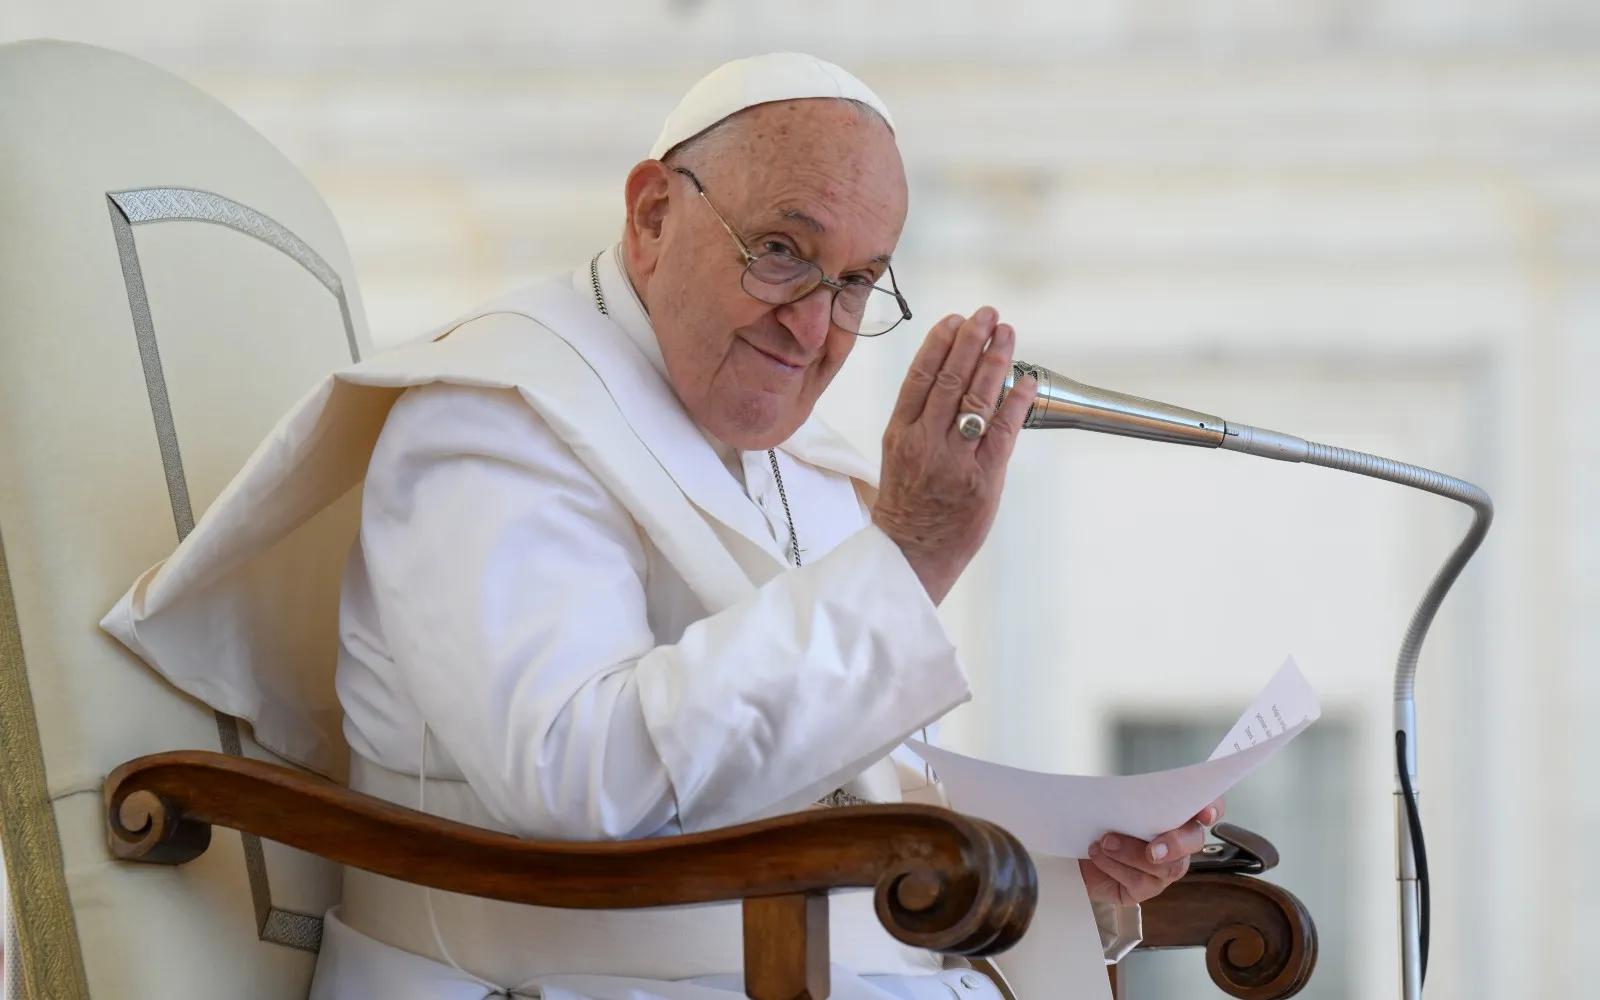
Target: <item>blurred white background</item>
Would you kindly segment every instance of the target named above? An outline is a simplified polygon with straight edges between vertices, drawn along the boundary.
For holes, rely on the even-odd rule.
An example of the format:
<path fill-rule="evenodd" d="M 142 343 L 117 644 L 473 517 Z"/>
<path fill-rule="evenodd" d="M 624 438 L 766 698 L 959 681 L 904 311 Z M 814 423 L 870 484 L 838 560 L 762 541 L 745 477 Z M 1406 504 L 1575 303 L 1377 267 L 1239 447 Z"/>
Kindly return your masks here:
<path fill-rule="evenodd" d="M 870 5 L 822 0 L 593 0 L 580 4 L 463 0 L 76 0 L 6 0 L 0 40 L 50 35 L 120 48 L 178 72 L 227 103 L 288 154 L 325 194 L 349 239 L 374 336 L 389 344 L 546 272 L 581 262 L 620 231 L 622 179 L 688 84 L 728 57 L 795 48 L 840 62 L 875 87 L 895 112 L 912 185 L 912 214 L 896 267 L 920 322 L 858 350 L 823 407 L 869 452 L 925 320 L 991 303 L 1019 328 L 1020 355 L 1088 381 L 1439 468 L 1485 484 L 1500 505 L 1495 530 L 1447 605 L 1424 656 L 1419 687 L 1425 814 L 1436 881 L 1431 997 L 1589 996 L 1599 975 L 1600 873 L 1591 859 L 1600 831 L 1600 609 L 1600 161 L 1600 7 L 1589 0 L 880 0 Z M 992 542 L 947 608 L 979 692 L 945 727 L 947 743 L 1009 764 L 1082 772 L 1169 766 L 1201 758 L 1286 653 L 1295 655 L 1324 698 L 1325 721 L 1236 793 L 1234 816 L 1274 838 L 1287 858 L 1279 878 L 1304 897 L 1323 930 L 1323 963 L 1305 997 L 1358 999 L 1397 995 L 1388 710 L 1393 656 L 1412 606 L 1468 519 L 1447 502 L 1331 472 L 1083 435 L 1025 437 Z M 1195 955 L 1145 960 L 1130 971 L 1135 998 L 1216 996 Z"/>

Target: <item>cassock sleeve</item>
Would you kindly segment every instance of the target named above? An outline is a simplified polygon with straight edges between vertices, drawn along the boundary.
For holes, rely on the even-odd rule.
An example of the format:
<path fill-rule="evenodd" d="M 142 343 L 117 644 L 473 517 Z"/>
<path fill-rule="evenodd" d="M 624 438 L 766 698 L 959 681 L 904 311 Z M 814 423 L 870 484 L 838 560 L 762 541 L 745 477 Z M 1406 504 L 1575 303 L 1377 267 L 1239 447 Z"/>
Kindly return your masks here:
<path fill-rule="evenodd" d="M 882 757 L 908 734 L 969 698 L 968 683 L 931 602 L 898 547 L 876 527 L 866 527 L 802 569 L 781 573 L 744 600 L 689 626 L 674 644 L 657 644 L 645 599 L 650 556 L 633 519 L 517 394 L 435 385 L 409 391 L 394 405 L 374 453 L 365 487 L 361 542 L 377 616 L 401 687 L 446 754 L 497 819 L 518 835 L 572 839 L 623 838 L 717 827 L 804 807 Z"/>

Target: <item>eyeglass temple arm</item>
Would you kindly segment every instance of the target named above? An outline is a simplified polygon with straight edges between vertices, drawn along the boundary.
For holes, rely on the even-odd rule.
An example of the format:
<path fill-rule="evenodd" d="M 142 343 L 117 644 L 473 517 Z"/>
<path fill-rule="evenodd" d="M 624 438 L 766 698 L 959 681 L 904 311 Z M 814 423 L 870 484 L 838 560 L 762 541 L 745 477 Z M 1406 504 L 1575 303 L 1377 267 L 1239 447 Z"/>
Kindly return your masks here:
<path fill-rule="evenodd" d="M 914 317 L 904 296 L 898 288 L 897 280 L 891 264 L 886 262 L 885 267 L 890 279 L 892 292 L 901 310 L 903 321 L 909 321 Z"/>
<path fill-rule="evenodd" d="M 681 167 L 673 167 L 674 172 L 683 175 L 691 181 L 700 197 L 716 218 L 722 227 L 735 242 L 745 257 L 747 264 L 755 259 L 755 256 L 743 239 L 730 225 L 711 202 L 703 185 L 691 170 Z"/>

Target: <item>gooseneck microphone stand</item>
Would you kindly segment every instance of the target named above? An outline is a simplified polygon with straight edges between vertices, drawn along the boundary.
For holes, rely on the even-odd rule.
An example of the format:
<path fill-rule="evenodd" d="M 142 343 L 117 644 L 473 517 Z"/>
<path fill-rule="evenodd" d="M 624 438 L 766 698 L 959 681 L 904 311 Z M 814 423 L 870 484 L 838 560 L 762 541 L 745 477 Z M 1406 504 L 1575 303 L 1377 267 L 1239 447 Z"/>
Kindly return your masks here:
<path fill-rule="evenodd" d="M 1238 452 L 1282 461 L 1312 464 L 1382 480 L 1433 493 L 1470 506 L 1474 515 L 1470 528 L 1433 579 L 1412 616 L 1397 659 L 1394 690 L 1396 840 L 1402 963 L 1403 1000 L 1420 1000 L 1427 967 L 1430 932 L 1429 876 L 1418 799 L 1415 681 L 1421 647 L 1445 597 L 1486 536 L 1493 517 L 1493 502 L 1484 490 L 1468 482 L 1430 470 L 1370 454 L 1311 442 L 1289 435 L 1222 420 L 1211 415 L 1084 385 L 1035 365 L 1016 362 L 1000 396 L 1001 402 L 1019 378 L 1031 375 L 1038 381 L 1038 398 L 1025 417 L 1024 428 L 1071 428 Z"/>

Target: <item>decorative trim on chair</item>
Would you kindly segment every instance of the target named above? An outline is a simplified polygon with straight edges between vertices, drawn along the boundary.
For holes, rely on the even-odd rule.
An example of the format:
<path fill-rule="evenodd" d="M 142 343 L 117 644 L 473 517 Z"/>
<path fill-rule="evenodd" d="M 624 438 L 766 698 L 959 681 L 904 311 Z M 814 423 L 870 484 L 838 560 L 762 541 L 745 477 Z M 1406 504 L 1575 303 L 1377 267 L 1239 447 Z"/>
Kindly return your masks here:
<path fill-rule="evenodd" d="M 130 225 L 168 221 L 200 221 L 218 224 L 260 240 L 299 263 L 334 295 L 339 305 L 352 361 L 359 361 L 359 350 L 342 282 L 336 271 L 309 245 L 276 221 L 244 205 L 213 193 L 187 188 L 150 188 L 107 193 Z"/>
<path fill-rule="evenodd" d="M 138 253 L 129 218 L 122 211 L 115 195 L 109 195 L 113 232 L 124 277 L 135 333 L 153 418 L 177 535 L 180 541 L 193 530 L 194 520 L 171 407 Z"/>
<path fill-rule="evenodd" d="M 58 829 L 50 795 L 24 655 L 21 632 L 3 542 L 0 537 L 0 838 L 3 842 L 10 912 L 6 914 L 6 1000 L 24 1000 L 11 994 L 15 969 L 19 970 L 26 997 L 56 1000 L 89 1000 L 86 974 L 69 896 Z"/>
<path fill-rule="evenodd" d="M 260 940 L 312 952 L 319 952 L 323 929 L 321 917 L 277 908 L 272 905 L 270 885 L 263 848 L 258 835 L 241 832 L 246 867 Z M 238 719 L 217 711 L 216 719 L 222 751 L 234 757 L 244 757 L 238 726 Z"/>
<path fill-rule="evenodd" d="M 194 517 L 156 335 L 132 226 L 173 220 L 214 223 L 258 239 L 296 261 L 328 290 L 337 301 L 352 361 L 359 361 L 359 349 L 342 281 L 330 265 L 292 231 L 254 209 L 213 193 L 187 188 L 153 188 L 107 193 L 113 231 L 121 263 L 178 539 L 180 543 L 194 528 Z M 323 929 L 320 917 L 273 907 L 263 846 L 258 836 L 242 832 L 241 838 L 260 940 L 312 952 L 319 951 Z M 219 711 L 216 716 L 221 749 L 228 755 L 243 757 L 238 720 Z"/>

